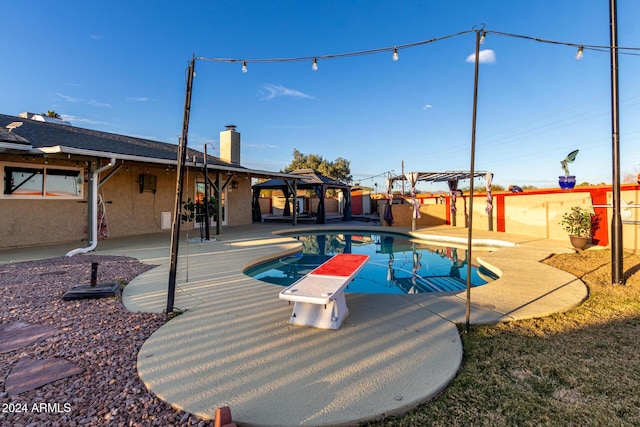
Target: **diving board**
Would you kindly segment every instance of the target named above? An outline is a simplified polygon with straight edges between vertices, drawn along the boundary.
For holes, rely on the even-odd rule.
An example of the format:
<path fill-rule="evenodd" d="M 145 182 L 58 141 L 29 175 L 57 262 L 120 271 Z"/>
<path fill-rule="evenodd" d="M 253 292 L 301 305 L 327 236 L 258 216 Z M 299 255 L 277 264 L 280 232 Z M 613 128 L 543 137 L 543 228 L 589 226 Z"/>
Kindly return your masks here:
<path fill-rule="evenodd" d="M 302 325 L 325 329 L 338 329 L 349 313 L 346 303 L 344 291 L 348 285 L 367 262 L 370 256 L 357 254 L 338 254 L 316 268 L 308 274 L 279 293 L 279 299 L 287 300 L 294 303 L 293 311 L 291 315 L 289 323 L 295 325 Z"/>

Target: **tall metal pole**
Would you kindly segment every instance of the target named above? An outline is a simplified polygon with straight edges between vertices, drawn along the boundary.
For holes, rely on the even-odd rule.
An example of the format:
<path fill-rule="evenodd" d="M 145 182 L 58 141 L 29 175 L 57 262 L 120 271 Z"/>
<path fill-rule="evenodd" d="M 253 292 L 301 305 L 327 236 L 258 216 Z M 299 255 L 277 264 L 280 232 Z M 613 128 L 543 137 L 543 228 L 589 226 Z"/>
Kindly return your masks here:
<path fill-rule="evenodd" d="M 217 200 L 216 209 L 216 235 L 221 235 L 222 217 L 223 212 L 222 210 L 223 206 L 222 205 L 222 192 L 221 175 L 219 171 L 216 176 L 216 183 L 215 185 L 217 194 L 216 195 Z"/>
<path fill-rule="evenodd" d="M 404 165 L 404 161 L 403 159 L 401 165 L 401 169 L 402 181 L 401 179 L 402 187 L 402 192 L 401 196 L 402 200 L 404 200 L 405 192 L 405 176 Z"/>
<path fill-rule="evenodd" d="M 475 164 L 475 150 L 476 128 L 478 90 L 479 64 L 480 43 L 481 35 L 481 30 L 476 30 L 475 60 L 474 81 L 473 111 L 472 122 L 471 150 L 470 163 L 470 180 L 469 213 L 468 227 L 467 260 L 466 302 L 466 333 L 469 334 L 470 324 L 471 290 L 471 273 L 473 222 L 473 202 L 474 186 Z"/>
<path fill-rule="evenodd" d="M 611 47 L 610 51 L 611 71 L 612 135 L 612 167 L 613 171 L 612 184 L 612 204 L 613 208 L 612 212 L 611 233 L 612 239 L 611 243 L 612 271 L 612 284 L 624 284 L 623 271 L 623 244 L 621 210 L 620 189 L 620 152 L 619 129 L 619 117 L 618 113 L 619 107 L 618 68 L 617 12 L 617 0 L 610 0 L 610 33 Z"/>
<path fill-rule="evenodd" d="M 204 159 L 203 163 L 204 169 L 204 196 L 205 228 L 205 235 L 206 241 L 210 241 L 210 206 L 209 202 L 210 198 L 209 193 L 209 183 L 207 157 L 207 145 L 205 142 L 204 147 Z"/>
<path fill-rule="evenodd" d="M 173 216 L 171 240 L 170 263 L 166 313 L 173 313 L 176 282 L 176 277 L 180 229 L 180 216 L 183 192 L 183 186 L 187 149 L 187 144 L 192 90 L 195 65 L 195 57 L 193 57 L 189 65 L 187 72 L 187 80 L 185 102 L 182 131 L 178 149 L 177 170 L 176 193 Z"/>

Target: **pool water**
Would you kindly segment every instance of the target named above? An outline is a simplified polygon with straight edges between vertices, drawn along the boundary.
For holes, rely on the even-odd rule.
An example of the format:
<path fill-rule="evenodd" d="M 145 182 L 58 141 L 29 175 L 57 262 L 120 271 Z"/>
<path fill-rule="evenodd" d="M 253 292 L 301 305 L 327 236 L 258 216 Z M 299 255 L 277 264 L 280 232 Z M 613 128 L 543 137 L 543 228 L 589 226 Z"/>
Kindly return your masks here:
<path fill-rule="evenodd" d="M 466 289 L 467 273 L 467 250 L 450 247 L 428 245 L 415 242 L 404 236 L 393 234 L 355 234 L 350 232 L 309 234 L 294 236 L 303 243 L 302 252 L 263 263 L 246 270 L 245 274 L 262 281 L 283 286 L 289 286 L 335 255 L 341 253 L 365 254 L 371 258 L 348 287 L 345 292 L 385 294 L 408 294 L 432 292 L 460 291 Z M 495 274 L 483 268 L 471 265 L 471 287 L 480 286 L 496 278 Z"/>

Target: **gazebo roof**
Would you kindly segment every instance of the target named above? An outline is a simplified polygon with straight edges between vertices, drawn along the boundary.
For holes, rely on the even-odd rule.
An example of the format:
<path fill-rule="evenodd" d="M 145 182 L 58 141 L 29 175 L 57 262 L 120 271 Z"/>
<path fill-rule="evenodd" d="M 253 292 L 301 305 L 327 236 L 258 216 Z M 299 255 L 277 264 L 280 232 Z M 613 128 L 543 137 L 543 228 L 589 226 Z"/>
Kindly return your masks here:
<path fill-rule="evenodd" d="M 306 168 L 304 169 L 299 169 L 289 172 L 290 174 L 302 177 L 297 183 L 297 188 L 302 189 L 310 189 L 319 186 L 323 186 L 333 188 L 349 188 L 349 185 L 333 179 L 324 175 L 315 169 Z M 266 189 L 278 189 L 286 186 L 287 184 L 284 179 L 270 179 L 270 180 L 254 185 L 253 188 Z"/>
<path fill-rule="evenodd" d="M 309 168 L 302 169 L 298 169 L 290 172 L 292 174 L 296 175 L 305 176 L 304 181 L 313 184 L 321 184 L 329 186 L 336 188 L 348 188 L 348 185 L 339 181 L 333 179 L 324 175 L 317 170 Z"/>

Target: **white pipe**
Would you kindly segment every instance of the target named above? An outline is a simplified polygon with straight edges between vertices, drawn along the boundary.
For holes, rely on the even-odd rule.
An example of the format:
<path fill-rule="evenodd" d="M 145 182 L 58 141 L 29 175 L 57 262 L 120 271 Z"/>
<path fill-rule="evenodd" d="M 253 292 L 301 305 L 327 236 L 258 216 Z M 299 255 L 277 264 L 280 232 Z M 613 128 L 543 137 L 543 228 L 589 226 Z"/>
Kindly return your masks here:
<path fill-rule="evenodd" d="M 116 161 L 115 157 L 110 159 L 108 164 L 94 171 L 91 177 L 91 199 L 92 209 L 91 211 L 94 216 L 92 223 L 90 245 L 86 247 L 74 249 L 66 254 L 67 258 L 80 253 L 86 253 L 92 251 L 97 247 L 98 237 L 98 223 L 97 219 L 98 201 L 98 175 L 102 172 L 110 168 L 115 165 Z"/>

